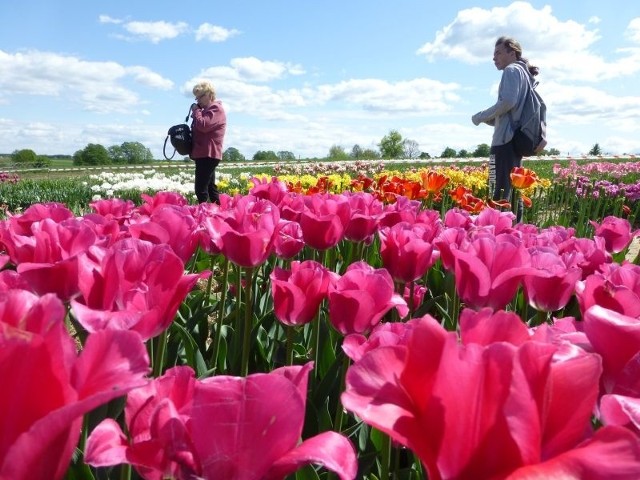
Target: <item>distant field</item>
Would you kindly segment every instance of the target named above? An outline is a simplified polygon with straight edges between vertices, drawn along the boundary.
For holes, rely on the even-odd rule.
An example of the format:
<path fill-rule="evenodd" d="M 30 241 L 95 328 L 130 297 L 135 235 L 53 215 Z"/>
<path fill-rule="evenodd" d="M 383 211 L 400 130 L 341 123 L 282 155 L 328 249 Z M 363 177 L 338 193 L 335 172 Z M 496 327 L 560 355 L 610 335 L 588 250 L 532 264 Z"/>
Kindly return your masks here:
<path fill-rule="evenodd" d="M 183 160 L 175 161 L 160 161 L 150 164 L 140 165 L 81 167 L 74 167 L 71 158 L 62 159 L 58 158 L 51 159 L 51 167 L 39 169 L 16 169 L 7 157 L 0 156 L 0 171 L 15 172 L 22 179 L 28 179 L 32 180 L 47 179 L 81 178 L 91 174 L 105 172 L 146 170 L 151 168 L 162 169 L 176 169 L 192 168 L 192 162 Z M 533 169 L 541 178 L 553 178 L 553 165 L 558 164 L 565 166 L 571 161 L 576 161 L 580 164 L 598 161 L 605 162 L 634 162 L 640 160 L 634 156 L 612 158 L 596 157 L 567 158 L 551 157 L 524 158 L 523 166 Z M 395 160 L 370 160 L 370 162 L 382 162 L 387 170 L 396 170 L 403 171 L 414 168 L 422 168 L 441 165 L 456 165 L 461 167 L 487 162 L 487 158 L 436 158 L 421 160 L 417 159 Z M 274 172 L 273 168 L 278 162 L 255 162 L 249 161 L 240 163 L 230 162 L 221 163 L 219 169 L 223 171 L 235 171 L 239 170 L 255 174 L 270 174 Z M 352 163 L 356 161 L 300 160 L 296 164 L 314 164 L 327 162 L 342 163 Z"/>

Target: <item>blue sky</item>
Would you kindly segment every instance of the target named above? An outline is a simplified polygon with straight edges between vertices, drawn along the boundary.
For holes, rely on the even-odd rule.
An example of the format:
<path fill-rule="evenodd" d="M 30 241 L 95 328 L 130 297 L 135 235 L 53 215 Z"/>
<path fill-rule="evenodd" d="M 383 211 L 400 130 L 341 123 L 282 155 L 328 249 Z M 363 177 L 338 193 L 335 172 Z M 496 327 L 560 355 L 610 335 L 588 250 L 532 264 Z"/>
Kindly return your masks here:
<path fill-rule="evenodd" d="M 225 148 L 234 147 L 250 159 L 257 150 L 289 151 L 298 157 L 325 157 L 334 144 L 350 152 L 354 145 L 376 149 L 381 138 L 393 129 L 418 143 L 420 150 L 436 157 L 446 148 L 474 150 L 478 144 L 490 143 L 491 127 L 472 125 L 471 115 L 494 104 L 500 75 L 491 61 L 495 39 L 506 34 L 520 40 L 526 57 L 541 69 L 539 90 L 548 105 L 548 147 L 570 155 L 585 154 L 596 143 L 609 154 L 640 153 L 640 6 L 631 0 L 584 0 L 579 3 L 567 0 L 519 2 L 465 1 L 430 2 L 415 0 L 235 0 L 231 2 L 169 1 L 0 0 L 3 21 L 0 30 L 0 154 L 28 147 L 40 154 L 71 154 L 91 143 L 114 146 L 127 141 L 141 141 L 159 159 L 168 126 L 182 122 L 193 99 L 190 88 L 201 79 L 211 80 L 228 113 L 228 127 Z"/>

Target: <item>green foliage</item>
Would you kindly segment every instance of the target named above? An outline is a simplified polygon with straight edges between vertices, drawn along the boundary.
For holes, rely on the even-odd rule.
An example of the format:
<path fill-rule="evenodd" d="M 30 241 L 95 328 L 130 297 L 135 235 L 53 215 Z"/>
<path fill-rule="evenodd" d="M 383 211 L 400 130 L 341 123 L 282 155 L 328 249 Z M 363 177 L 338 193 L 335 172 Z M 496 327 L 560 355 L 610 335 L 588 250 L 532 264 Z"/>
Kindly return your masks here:
<path fill-rule="evenodd" d="M 20 150 L 15 150 L 11 155 L 11 161 L 16 164 L 19 164 L 23 165 L 28 164 L 35 164 L 37 157 L 36 153 L 30 149 L 24 149 Z"/>
<path fill-rule="evenodd" d="M 88 144 L 84 149 L 76 151 L 73 156 L 73 164 L 77 166 L 90 165 L 107 165 L 111 163 L 111 158 L 106 148 L 99 144 Z"/>
<path fill-rule="evenodd" d="M 431 157 L 429 153 L 427 152 L 421 152 L 418 158 L 421 159 L 430 159 Z"/>
<path fill-rule="evenodd" d="M 111 160 L 114 164 L 141 164 L 153 162 L 153 155 L 149 149 L 139 142 L 124 142 L 119 146 L 115 145 L 108 148 L 108 153 Z"/>
<path fill-rule="evenodd" d="M 376 150 L 370 149 L 366 149 L 362 151 L 362 153 L 360 159 L 372 160 L 373 159 L 379 159 L 380 157 L 380 153 Z"/>
<path fill-rule="evenodd" d="M 328 157 L 331 160 L 345 160 L 349 159 L 349 155 L 345 152 L 344 148 L 338 145 L 334 145 L 330 148 L 329 152 Z"/>
<path fill-rule="evenodd" d="M 351 152 L 349 156 L 353 159 L 359 159 L 363 158 L 362 155 L 363 151 L 361 147 L 357 144 L 356 143 L 353 147 Z"/>
<path fill-rule="evenodd" d="M 226 162 L 243 162 L 247 160 L 240 152 L 237 148 L 233 147 L 229 147 L 223 152 L 223 156 L 222 160 Z"/>
<path fill-rule="evenodd" d="M 479 144 L 472 154 L 473 157 L 478 158 L 489 158 L 490 154 L 490 146 L 487 144 Z"/>
<path fill-rule="evenodd" d="M 387 135 L 383 137 L 378 145 L 380 149 L 382 158 L 385 159 L 404 158 L 404 145 L 402 135 L 396 130 L 391 130 Z"/>
<path fill-rule="evenodd" d="M 255 161 L 277 161 L 278 157 L 275 152 L 270 150 L 271 151 L 258 151 L 254 154 L 253 159 Z"/>
<path fill-rule="evenodd" d="M 603 154 L 601 148 L 597 142 L 596 142 L 589 152 L 589 155 L 596 156 Z"/>
<path fill-rule="evenodd" d="M 279 160 L 282 161 L 295 161 L 296 159 L 295 155 L 292 152 L 288 151 L 279 151 L 277 154 Z"/>
<path fill-rule="evenodd" d="M 457 157 L 460 158 L 467 158 L 471 156 L 469 152 L 467 150 L 463 149 L 462 149 L 458 152 Z"/>
<path fill-rule="evenodd" d="M 453 148 L 447 147 L 446 147 L 439 157 L 444 158 L 455 158 L 457 157 L 457 153 Z"/>

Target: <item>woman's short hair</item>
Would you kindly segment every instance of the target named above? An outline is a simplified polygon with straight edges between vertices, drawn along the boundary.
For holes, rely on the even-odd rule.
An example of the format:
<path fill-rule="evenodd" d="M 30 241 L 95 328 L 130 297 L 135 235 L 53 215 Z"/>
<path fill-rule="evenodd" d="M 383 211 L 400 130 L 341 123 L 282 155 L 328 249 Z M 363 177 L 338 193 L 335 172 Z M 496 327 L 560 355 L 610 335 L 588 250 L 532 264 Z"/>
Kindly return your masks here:
<path fill-rule="evenodd" d="M 213 101 L 216 97 L 215 90 L 213 86 L 209 81 L 203 81 L 196 84 L 193 88 L 192 92 L 195 97 L 198 97 L 205 94 L 211 95 Z"/>

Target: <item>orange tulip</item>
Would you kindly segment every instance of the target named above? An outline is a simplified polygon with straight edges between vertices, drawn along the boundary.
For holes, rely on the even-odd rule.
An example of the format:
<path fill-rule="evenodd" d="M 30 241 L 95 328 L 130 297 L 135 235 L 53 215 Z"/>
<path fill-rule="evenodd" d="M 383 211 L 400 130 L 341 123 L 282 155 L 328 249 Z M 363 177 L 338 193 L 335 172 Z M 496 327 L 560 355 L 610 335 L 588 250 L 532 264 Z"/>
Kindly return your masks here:
<path fill-rule="evenodd" d="M 422 183 L 422 187 L 430 194 L 436 194 L 440 192 L 449 182 L 449 178 L 441 174 L 434 171 L 427 172 L 421 172 Z"/>
<path fill-rule="evenodd" d="M 525 189 L 530 187 L 539 181 L 537 174 L 533 170 L 522 167 L 514 167 L 511 172 L 510 176 L 513 187 L 517 189 Z"/>

